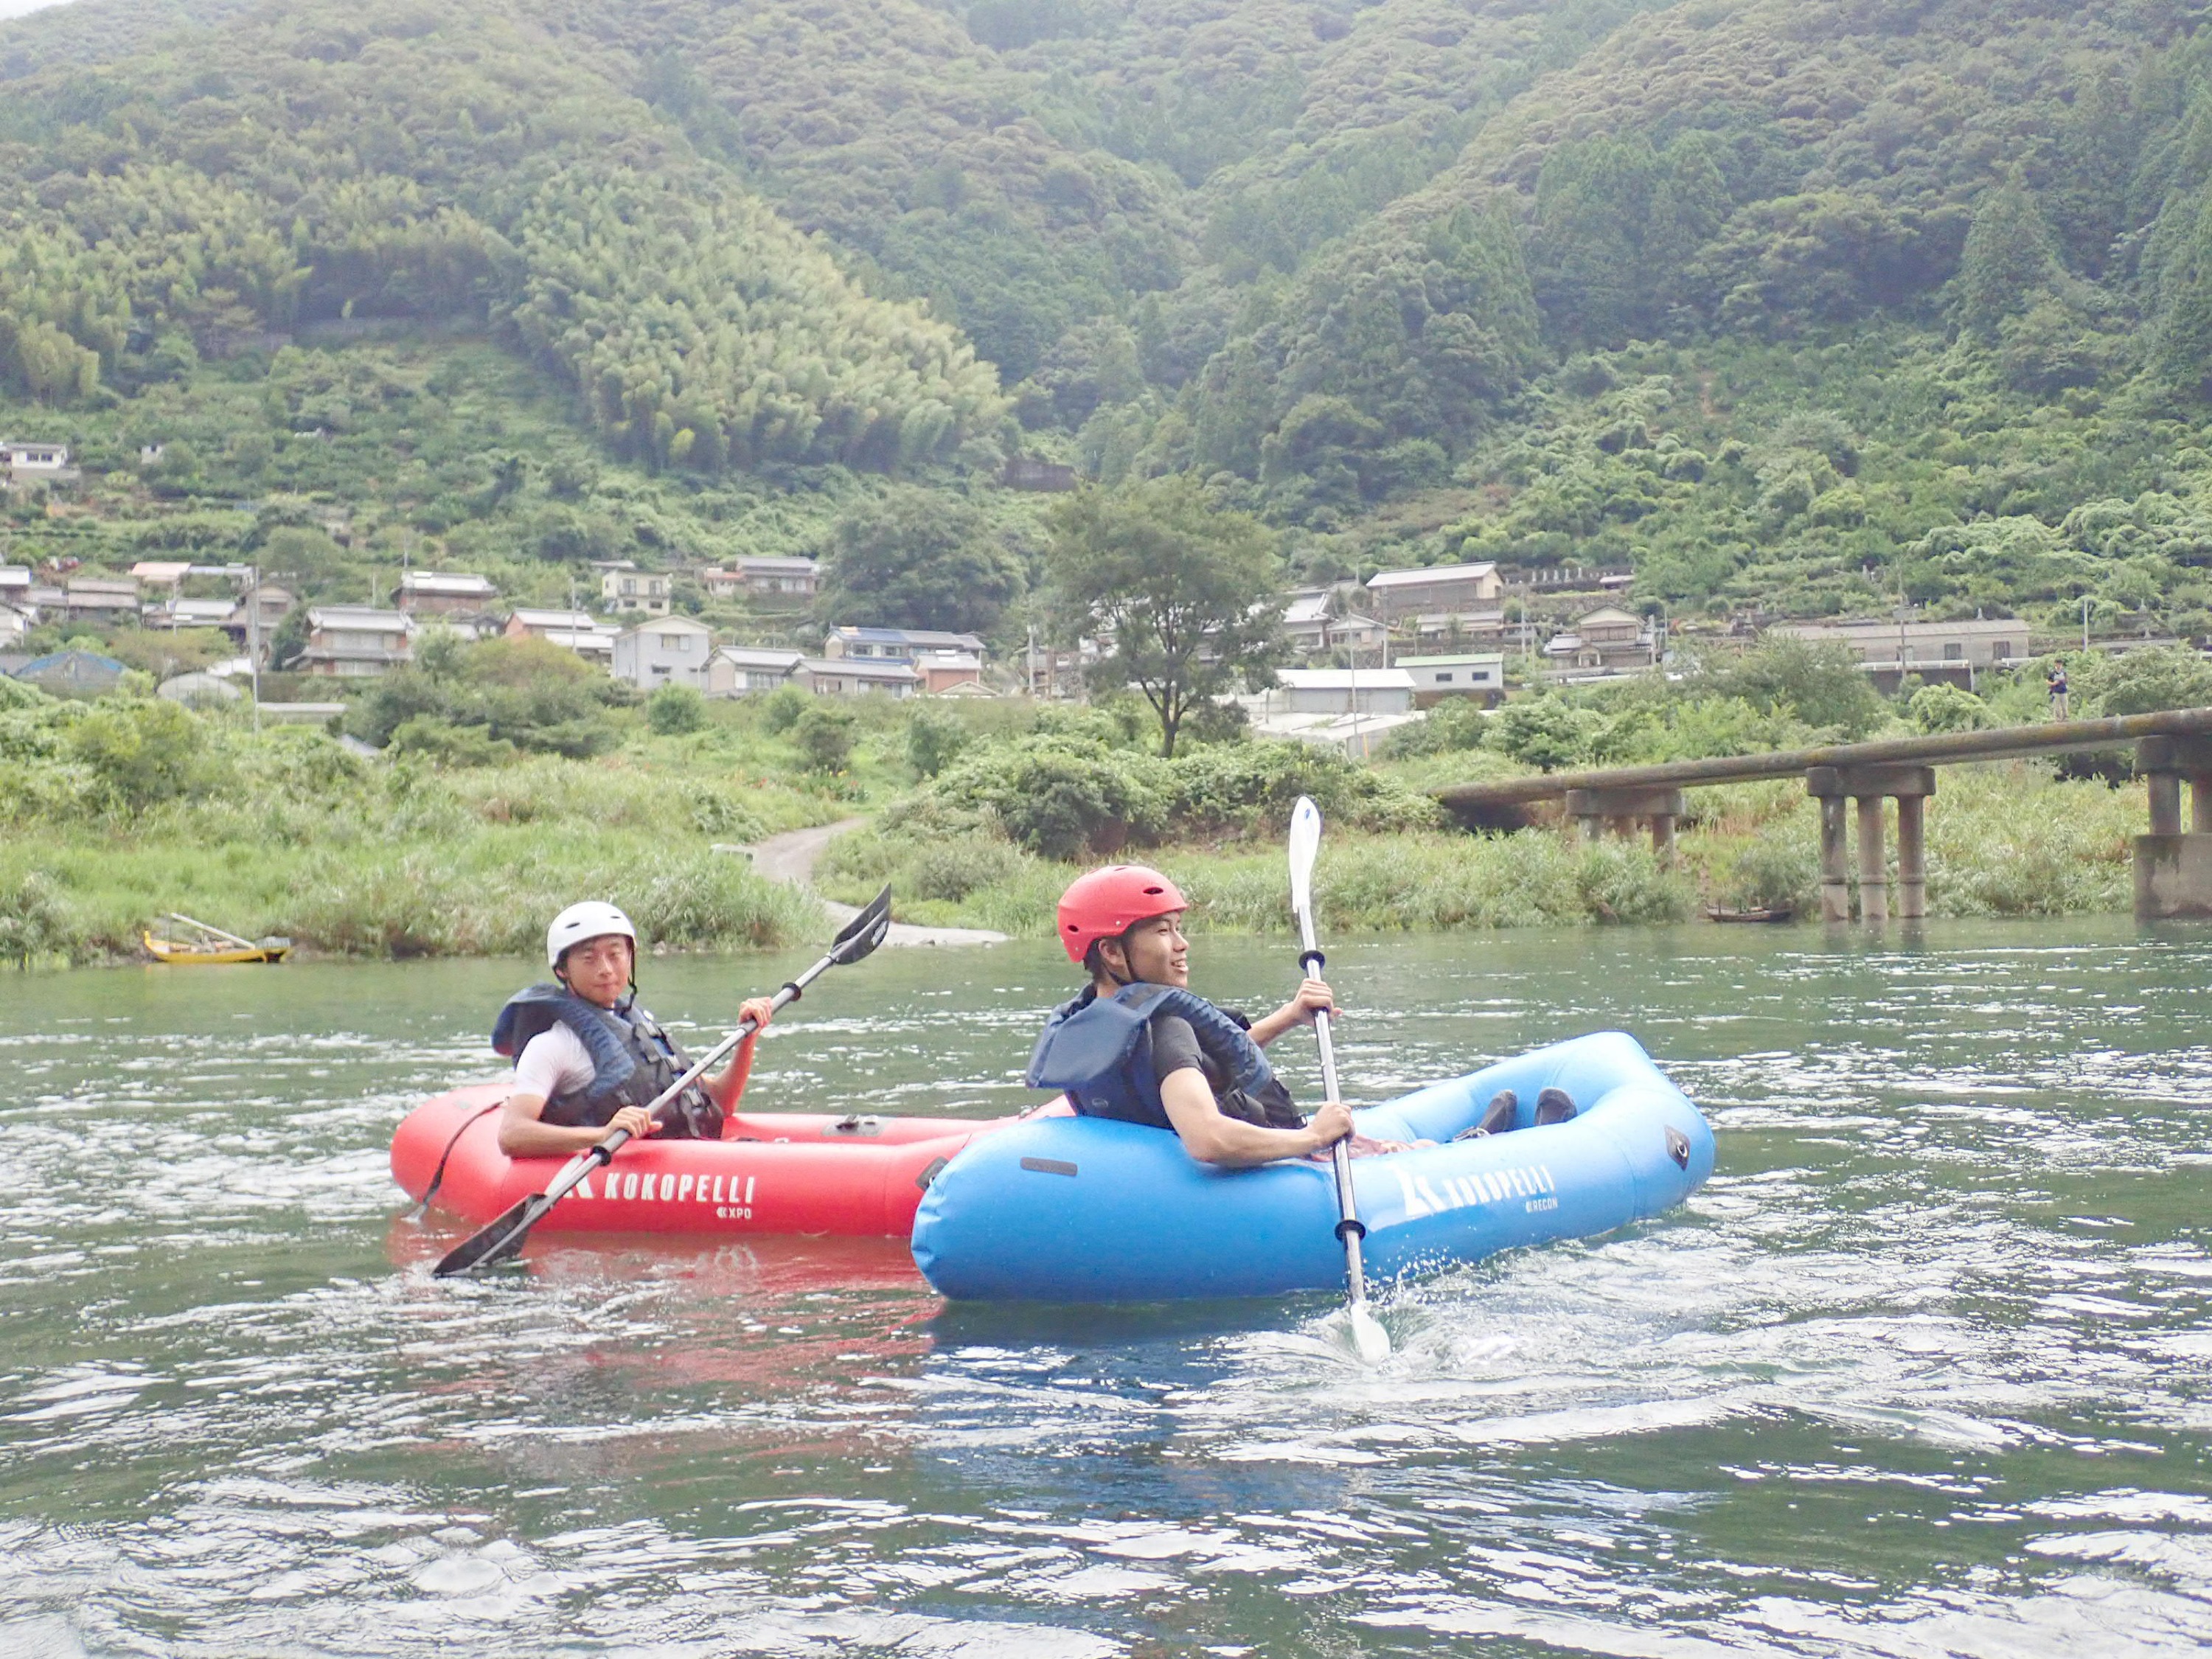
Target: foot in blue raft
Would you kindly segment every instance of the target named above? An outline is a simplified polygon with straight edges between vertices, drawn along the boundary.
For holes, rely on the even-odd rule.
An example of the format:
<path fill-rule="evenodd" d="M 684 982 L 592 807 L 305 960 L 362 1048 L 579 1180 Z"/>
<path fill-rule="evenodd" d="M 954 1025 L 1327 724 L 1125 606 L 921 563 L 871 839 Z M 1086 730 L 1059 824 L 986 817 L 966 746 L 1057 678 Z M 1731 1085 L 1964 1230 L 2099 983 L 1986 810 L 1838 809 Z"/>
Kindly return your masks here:
<path fill-rule="evenodd" d="M 1630 1036 L 1602 1032 L 1555 1045 L 1353 1115 L 1332 1103 L 1301 1129 L 1250 1040 L 1237 1047 L 1226 1016 L 1184 990 L 1113 972 L 1054 1014 L 1032 1064 L 1031 1085 L 1065 1088 L 1079 1115 L 1036 1121 L 973 1143 L 935 1177 L 919 1207 L 912 1241 L 916 1261 L 936 1290 L 954 1299 L 1096 1302 L 1251 1296 L 1345 1288 L 1333 1178 L 1326 1164 L 1300 1156 L 1354 1130 L 1362 1156 L 1351 1165 L 1370 1277 L 1388 1278 L 1476 1260 L 1513 1247 L 1602 1233 L 1674 1206 L 1711 1173 L 1714 1141 L 1702 1116 Z M 1170 1009 L 1188 1021 L 1200 1043 L 1211 1103 L 1198 1115 L 1187 1071 L 1180 1096 L 1164 1086 L 1150 1035 L 1156 1014 Z M 1087 966 L 1127 969 L 1129 951 L 1097 949 L 1098 932 L 1066 943 Z M 1297 1022 L 1294 1004 L 1251 1027 L 1262 1041 Z M 1158 872 L 1139 870 L 1153 897 L 1181 897 Z M 1139 939 L 1140 959 L 1158 947 Z"/>

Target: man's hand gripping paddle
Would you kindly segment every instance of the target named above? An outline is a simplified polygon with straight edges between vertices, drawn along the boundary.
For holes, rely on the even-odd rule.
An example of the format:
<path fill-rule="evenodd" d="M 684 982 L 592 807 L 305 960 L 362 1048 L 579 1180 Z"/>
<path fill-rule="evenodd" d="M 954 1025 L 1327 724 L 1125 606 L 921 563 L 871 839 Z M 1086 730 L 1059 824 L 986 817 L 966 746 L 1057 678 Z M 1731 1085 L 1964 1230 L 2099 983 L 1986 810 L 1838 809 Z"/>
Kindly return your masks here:
<path fill-rule="evenodd" d="M 627 1131 L 616 1129 L 599 1142 L 572 1158 L 544 1191 L 527 1197 L 447 1255 L 434 1269 L 434 1276 L 453 1276 L 507 1261 L 518 1253 L 532 1226 L 592 1172 L 606 1165 L 630 1137 Z M 771 1006 L 776 1011 L 798 999 L 812 981 L 832 967 L 855 963 L 869 955 L 883 940 L 890 927 L 890 889 L 887 886 L 839 933 L 828 952 L 777 993 Z M 690 1068 L 647 1108 L 649 1113 L 658 1114 L 757 1028 L 749 1018 Z"/>
<path fill-rule="evenodd" d="M 1340 1140 L 1331 1150 L 1340 1217 L 1335 1231 L 1345 1249 L 1347 1275 L 1347 1310 L 1355 1346 L 1363 1363 L 1377 1364 L 1389 1357 L 1392 1347 L 1387 1333 L 1367 1307 L 1361 1246 L 1366 1230 L 1356 1212 L 1347 1146 Z M 1325 960 L 1316 942 L 1310 879 L 1321 842 L 1322 818 L 1310 798 L 1300 797 L 1292 815 L 1288 847 L 1292 906 L 1301 935 L 1300 964 L 1305 976 L 1316 977 Z M 1328 1012 L 1317 1010 L 1314 1018 L 1327 1098 L 1339 1099 L 1338 1080 Z"/>

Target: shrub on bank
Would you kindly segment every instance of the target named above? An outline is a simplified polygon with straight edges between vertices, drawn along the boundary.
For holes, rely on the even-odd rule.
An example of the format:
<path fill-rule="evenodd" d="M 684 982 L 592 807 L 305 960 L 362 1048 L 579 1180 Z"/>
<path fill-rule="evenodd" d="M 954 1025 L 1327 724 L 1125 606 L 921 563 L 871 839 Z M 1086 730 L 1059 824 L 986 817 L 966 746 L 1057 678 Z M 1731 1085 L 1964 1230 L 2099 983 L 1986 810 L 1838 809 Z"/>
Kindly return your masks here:
<path fill-rule="evenodd" d="M 1352 762 L 1335 750 L 1281 741 L 1239 742 L 1191 748 L 1169 761 L 1133 748 L 1114 747 L 1088 734 L 1048 732 L 971 749 L 921 793 L 913 808 L 887 817 L 887 829 L 927 839 L 933 816 L 963 824 L 981 814 L 1024 849 L 1042 857 L 1068 860 L 1174 839 L 1281 834 L 1298 797 L 1311 796 L 1333 825 L 1376 830 L 1428 830 L 1441 822 L 1434 803 L 1386 775 Z"/>

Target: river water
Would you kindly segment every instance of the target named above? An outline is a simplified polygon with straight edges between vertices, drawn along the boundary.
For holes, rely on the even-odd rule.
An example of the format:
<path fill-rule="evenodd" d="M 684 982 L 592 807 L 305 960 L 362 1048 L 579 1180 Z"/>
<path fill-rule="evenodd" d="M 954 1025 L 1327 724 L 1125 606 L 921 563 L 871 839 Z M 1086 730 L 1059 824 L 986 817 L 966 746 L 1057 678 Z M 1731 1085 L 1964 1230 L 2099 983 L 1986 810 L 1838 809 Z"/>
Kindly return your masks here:
<path fill-rule="evenodd" d="M 428 1265 L 467 1227 L 408 1223 L 384 1160 L 392 1124 L 422 1095 L 486 1070 L 489 1018 L 528 964 L 487 963 L 0 975 L 0 1655 L 2162 1655 L 2212 1644 L 2212 1228 L 2205 1206 L 2212 1104 L 2212 933 L 2100 922 L 1940 926 L 1885 940 L 1799 929 L 1540 933 L 1346 941 L 1332 953 L 1348 1094 L 1367 1099 L 1556 1037 L 1613 1025 L 1635 1031 L 1715 1122 L 1719 1171 L 1686 1209 L 1618 1237 L 1512 1255 L 1387 1294 L 1398 1355 L 1372 1373 L 1346 1358 L 1323 1299 L 1111 1311 L 944 1310 L 895 1243 L 597 1249 L 546 1240 L 496 1283 L 434 1282 Z M 829 977 L 770 1034 L 749 1103 L 981 1115 L 1010 1108 L 1036 1019 L 1068 978 L 1048 944 L 890 952 Z M 708 1026 L 801 960 L 651 960 L 647 999 L 672 1023 Z M 1280 942 L 1200 939 L 1199 987 L 1255 1004 L 1293 976 Z M 1279 1045 L 1302 1097 L 1313 1098 L 1310 1042 Z"/>

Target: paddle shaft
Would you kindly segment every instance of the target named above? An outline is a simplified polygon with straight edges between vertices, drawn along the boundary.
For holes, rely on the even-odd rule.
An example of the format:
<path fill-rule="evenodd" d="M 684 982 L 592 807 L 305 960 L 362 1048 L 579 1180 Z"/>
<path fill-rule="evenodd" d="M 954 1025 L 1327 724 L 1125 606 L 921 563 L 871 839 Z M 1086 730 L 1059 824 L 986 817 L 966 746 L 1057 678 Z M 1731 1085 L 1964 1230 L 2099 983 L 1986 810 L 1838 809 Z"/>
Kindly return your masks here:
<path fill-rule="evenodd" d="M 629 1130 L 617 1128 L 591 1147 L 572 1158 L 542 1196 L 543 1203 L 525 1224 L 532 1224 L 597 1168 L 604 1167 L 631 1137 Z M 715 1064 L 759 1029 L 756 1022 L 748 1018 L 645 1108 L 649 1115 L 656 1115 Z M 832 964 L 832 957 L 826 956 L 798 977 L 781 988 L 771 1001 L 771 1014 L 800 997 L 805 985 Z"/>
<path fill-rule="evenodd" d="M 1365 1303 L 1362 1243 L 1366 1230 L 1356 1210 L 1347 1142 L 1340 1139 L 1330 1148 L 1340 1215 L 1335 1231 L 1346 1251 L 1348 1297 L 1356 1309 Z M 1316 1010 L 1314 1021 L 1327 1099 L 1339 1099 L 1338 1079 L 1328 1012 Z M 1310 912 L 1301 908 L 1298 916 L 1302 936 L 1301 971 L 1307 977 L 1318 977 L 1325 960 L 1316 945 Z"/>
<path fill-rule="evenodd" d="M 517 1250 L 532 1226 L 593 1171 L 606 1165 L 631 1137 L 628 1130 L 616 1129 L 598 1143 L 572 1158 L 542 1194 L 533 1195 L 516 1206 L 510 1224 L 505 1216 L 448 1254 L 435 1270 L 439 1277 L 498 1261 Z M 657 1114 L 759 1027 L 750 1017 L 647 1106 L 647 1114 Z M 779 1011 L 802 994 L 805 986 L 836 961 L 834 951 L 777 991 L 770 1012 Z M 486 1241 L 486 1233 L 498 1231 Z"/>

